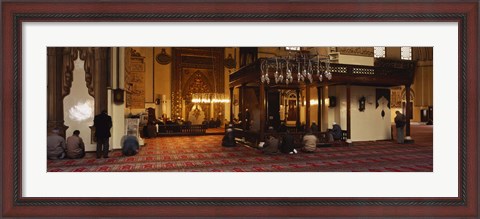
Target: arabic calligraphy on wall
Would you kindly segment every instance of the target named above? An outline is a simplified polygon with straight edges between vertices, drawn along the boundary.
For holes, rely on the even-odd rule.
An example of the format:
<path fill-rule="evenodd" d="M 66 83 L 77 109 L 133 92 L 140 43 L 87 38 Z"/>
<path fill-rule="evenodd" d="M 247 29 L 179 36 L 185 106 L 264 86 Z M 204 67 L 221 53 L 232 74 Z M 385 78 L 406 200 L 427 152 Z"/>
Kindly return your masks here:
<path fill-rule="evenodd" d="M 127 91 L 126 106 L 136 109 L 141 109 L 145 108 L 145 64 L 144 60 L 145 58 L 142 54 L 143 48 L 131 48 L 127 49 L 126 62 L 125 87 L 128 88 Z"/>
<path fill-rule="evenodd" d="M 374 48 L 372 47 L 337 47 L 337 52 L 340 52 L 340 54 L 347 55 L 365 56 L 369 57 L 373 57 L 374 55 Z"/>

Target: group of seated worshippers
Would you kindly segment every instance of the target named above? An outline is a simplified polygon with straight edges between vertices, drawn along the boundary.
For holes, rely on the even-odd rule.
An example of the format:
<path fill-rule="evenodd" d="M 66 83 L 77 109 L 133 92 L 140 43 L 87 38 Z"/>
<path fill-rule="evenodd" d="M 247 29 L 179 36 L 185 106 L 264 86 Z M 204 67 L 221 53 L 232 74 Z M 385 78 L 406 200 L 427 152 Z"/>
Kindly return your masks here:
<path fill-rule="evenodd" d="M 220 127 L 222 122 L 221 122 L 220 118 L 216 117 L 218 118 L 215 120 L 212 118 L 209 120 L 208 121 L 206 117 L 205 119 L 202 123 L 202 125 L 206 128 L 216 128 Z"/>
<path fill-rule="evenodd" d="M 59 135 L 60 129 L 54 128 L 51 133 L 51 134 L 47 136 L 47 158 L 52 160 L 68 158 L 73 159 L 83 158 L 85 155 L 85 146 L 83 140 L 80 136 L 80 130 L 75 130 L 72 135 L 73 136 L 68 137 L 66 141 L 63 137 Z"/>
<path fill-rule="evenodd" d="M 278 139 L 273 135 L 268 135 L 265 140 L 262 150 L 265 154 L 275 154 L 280 152 L 282 153 L 291 154 L 298 153 L 294 147 L 294 139 L 284 124 L 283 122 L 279 129 L 280 130 L 285 133 L 282 139 Z M 318 131 L 318 126 L 313 122 L 311 128 L 306 129 L 305 134 L 302 139 L 302 146 L 301 151 L 309 153 L 315 152 L 319 140 L 314 133 Z M 332 130 L 327 133 L 329 142 L 340 140 L 342 137 L 342 132 L 341 127 L 337 123 L 333 122 L 333 126 Z M 273 133 L 276 131 L 270 126 L 268 132 Z"/>
<path fill-rule="evenodd" d="M 281 140 L 274 136 L 275 131 L 271 125 L 268 129 L 268 132 L 272 134 L 267 136 L 263 145 L 262 148 L 263 153 L 268 154 L 275 154 L 279 153 L 292 154 L 298 153 L 294 147 L 294 138 L 290 133 L 288 129 L 286 130 L 284 135 Z"/>
<path fill-rule="evenodd" d="M 85 145 L 82 138 L 80 136 L 80 130 L 75 130 L 72 135 L 73 136 L 68 137 L 66 141 L 63 137 L 59 135 L 60 129 L 54 128 L 51 133 L 51 134 L 47 136 L 47 158 L 53 160 L 68 158 L 71 159 L 79 159 L 85 157 Z M 132 135 L 126 135 L 122 137 L 121 143 L 123 155 L 128 156 L 136 155 L 139 151 L 139 142 L 136 136 Z"/>
<path fill-rule="evenodd" d="M 262 148 L 263 153 L 268 154 L 275 154 L 279 153 L 292 154 L 298 153 L 294 146 L 294 138 L 287 129 L 281 140 L 273 135 L 268 135 Z M 308 129 L 302 139 L 302 151 L 307 152 L 313 152 L 316 150 L 316 146 L 318 142 L 317 138 L 310 129 Z M 275 132 L 273 128 L 269 129 L 272 134 Z"/>

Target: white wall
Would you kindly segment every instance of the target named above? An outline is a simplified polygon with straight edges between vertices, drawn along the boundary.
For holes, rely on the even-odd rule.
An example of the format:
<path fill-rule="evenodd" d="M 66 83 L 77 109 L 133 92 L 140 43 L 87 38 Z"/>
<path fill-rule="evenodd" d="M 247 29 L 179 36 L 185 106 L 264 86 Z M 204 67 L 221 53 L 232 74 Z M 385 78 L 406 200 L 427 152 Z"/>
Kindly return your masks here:
<path fill-rule="evenodd" d="M 351 86 L 351 137 L 352 141 L 384 140 L 391 139 L 391 110 L 386 106 L 379 105 L 376 109 L 376 87 L 369 87 Z M 363 95 L 366 99 L 365 111 L 361 112 L 358 109 L 358 101 Z M 384 109 L 385 115 L 382 119 L 381 113 Z"/>
<path fill-rule="evenodd" d="M 325 125 L 324 129 L 331 129 L 332 127 L 333 122 L 335 122 L 341 126 L 343 130 L 346 130 L 346 125 L 347 127 L 346 120 L 346 87 L 344 86 L 329 86 L 328 89 L 328 93 L 329 94 L 324 97 L 328 99 L 331 95 L 332 96 L 336 97 L 336 106 L 334 107 L 330 107 L 330 102 L 326 105 L 328 110 L 328 116 L 326 120 L 327 122 Z"/>
<path fill-rule="evenodd" d="M 112 117 L 112 125 L 110 143 L 110 149 L 121 149 L 121 139 L 125 133 L 125 102 L 122 104 L 115 104 L 112 98 L 113 90 L 108 90 L 108 101 L 109 105 L 108 110 L 109 115 Z M 116 80 L 117 81 L 117 69 L 116 58 L 118 52 L 119 54 L 119 69 L 118 88 L 124 89 L 124 80 L 125 68 L 124 66 L 125 62 L 123 62 L 125 53 L 125 48 L 114 48 L 112 52 L 112 73 L 113 89 L 117 88 Z"/>
<path fill-rule="evenodd" d="M 351 104 L 350 108 L 351 116 L 351 141 L 358 141 L 385 140 L 391 138 L 391 111 L 386 104 L 384 108 L 381 104 L 377 109 L 375 103 L 376 87 L 370 87 L 352 86 L 351 89 L 350 99 Z M 328 96 L 335 96 L 337 103 L 335 107 L 328 107 L 328 114 L 322 118 L 327 121 L 327 126 L 322 129 L 323 132 L 328 128 L 332 128 L 332 123 L 334 122 L 339 123 L 343 130 L 347 130 L 347 109 L 346 86 L 328 86 Z M 363 95 L 366 99 L 365 111 L 361 112 L 358 109 L 359 105 L 358 101 Z M 385 116 L 382 118 L 381 114 L 382 108 L 385 112 Z"/>

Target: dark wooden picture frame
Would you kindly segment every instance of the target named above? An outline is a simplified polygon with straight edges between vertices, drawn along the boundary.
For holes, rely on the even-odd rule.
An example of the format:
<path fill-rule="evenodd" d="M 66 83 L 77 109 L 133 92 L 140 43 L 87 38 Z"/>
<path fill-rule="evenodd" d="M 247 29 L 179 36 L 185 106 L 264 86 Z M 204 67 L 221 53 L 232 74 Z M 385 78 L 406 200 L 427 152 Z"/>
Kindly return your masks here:
<path fill-rule="evenodd" d="M 145 216 L 213 216 L 217 217 L 244 216 L 258 217 L 265 216 L 278 217 L 337 216 L 341 217 L 356 216 L 368 217 L 379 216 L 385 217 L 404 216 L 416 217 L 437 216 L 472 218 L 478 217 L 478 54 L 478 16 L 479 4 L 477 0 L 457 1 L 449 0 L 424 2 L 407 0 L 398 3 L 394 1 L 382 2 L 375 1 L 335 2 L 327 2 L 297 1 L 284 3 L 280 2 L 275 3 L 266 1 L 253 3 L 215 2 L 190 2 L 172 3 L 106 2 L 94 1 L 44 2 L 2 1 L 2 75 L 0 121 L 2 156 L 1 166 L 2 170 L 2 217 L 76 216 L 83 217 L 101 216 L 105 217 L 126 216 L 134 217 Z M 322 22 L 416 22 L 420 21 L 435 22 L 457 22 L 459 27 L 458 74 L 459 81 L 458 148 L 458 180 L 459 196 L 454 198 L 290 198 L 263 197 L 259 198 L 233 198 L 229 197 L 209 198 L 154 198 L 77 198 L 73 197 L 59 198 L 42 197 L 38 198 L 22 197 L 22 103 L 22 22 L 33 22 L 78 21 L 89 22 L 112 21 L 146 22 L 207 21 L 220 22 L 224 21 L 261 22 L 269 21 L 282 22 L 297 22 L 301 21 Z"/>

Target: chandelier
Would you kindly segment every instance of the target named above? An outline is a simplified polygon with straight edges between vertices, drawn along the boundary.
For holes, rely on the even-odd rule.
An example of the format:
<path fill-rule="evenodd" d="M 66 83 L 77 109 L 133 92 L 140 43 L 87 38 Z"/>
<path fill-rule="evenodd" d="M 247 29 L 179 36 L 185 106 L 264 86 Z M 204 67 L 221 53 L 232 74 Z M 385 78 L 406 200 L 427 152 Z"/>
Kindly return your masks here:
<path fill-rule="evenodd" d="M 230 100 L 225 94 L 221 93 L 193 93 L 192 96 L 192 103 L 229 103 L 230 101 Z"/>
<path fill-rule="evenodd" d="M 273 77 L 275 84 L 284 83 L 287 85 L 293 82 L 293 74 L 297 74 L 297 82 L 307 82 L 312 83 L 314 75 L 319 78 L 320 83 L 325 76 L 330 81 L 332 77 L 330 66 L 330 60 L 328 57 L 324 57 L 319 54 L 313 55 L 303 52 L 296 52 L 293 56 L 290 52 L 287 57 L 274 57 L 263 59 L 261 63 L 261 82 L 265 84 L 269 84 L 271 75 L 273 72 Z"/>

